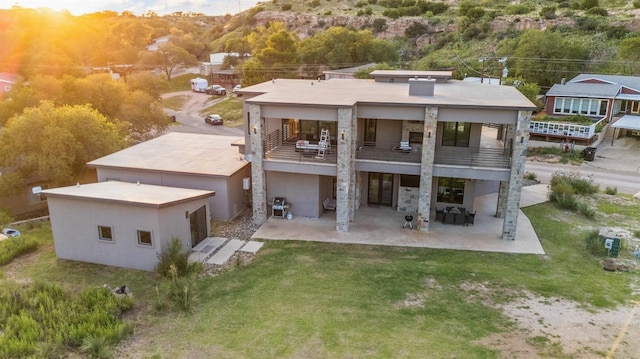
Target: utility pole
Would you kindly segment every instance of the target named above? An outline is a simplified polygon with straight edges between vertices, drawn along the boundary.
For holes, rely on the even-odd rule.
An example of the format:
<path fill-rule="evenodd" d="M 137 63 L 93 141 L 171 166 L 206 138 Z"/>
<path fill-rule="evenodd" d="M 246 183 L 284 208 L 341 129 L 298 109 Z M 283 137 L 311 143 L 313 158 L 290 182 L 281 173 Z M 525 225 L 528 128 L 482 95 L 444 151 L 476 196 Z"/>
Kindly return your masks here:
<path fill-rule="evenodd" d="M 485 57 L 481 57 L 479 60 L 479 61 L 481 64 L 481 79 L 480 83 L 483 83 L 484 79 L 484 75 L 485 69 L 484 62 L 488 59 Z"/>

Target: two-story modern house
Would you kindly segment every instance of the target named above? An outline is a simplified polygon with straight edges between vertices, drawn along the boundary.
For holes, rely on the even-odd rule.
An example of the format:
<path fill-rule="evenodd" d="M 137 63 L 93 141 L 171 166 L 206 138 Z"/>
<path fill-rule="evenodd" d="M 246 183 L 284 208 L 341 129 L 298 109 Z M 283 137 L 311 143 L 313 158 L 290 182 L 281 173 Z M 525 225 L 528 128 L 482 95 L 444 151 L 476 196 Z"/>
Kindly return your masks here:
<path fill-rule="evenodd" d="M 261 225 L 271 215 L 281 216 L 284 211 L 293 210 L 297 216 L 319 218 L 335 207 L 336 229 L 340 232 L 347 232 L 356 212 L 362 206 L 391 206 L 403 212 L 418 214 L 422 231 L 429 231 L 429 222 L 435 220 L 437 210 L 455 207 L 474 214 L 474 197 L 492 186 L 498 191 L 495 216 L 504 218 L 502 238 L 514 240 L 528 139 L 529 121 L 535 105 L 514 88 L 505 86 L 488 86 L 449 79 L 452 73 L 437 71 L 399 71 L 377 70 L 372 73 L 373 80 L 342 79 L 338 80 L 299 80 L 277 79 L 242 89 L 246 122 L 244 126 L 247 157 L 252 160 L 252 197 L 254 221 Z M 489 142 L 483 137 L 483 132 L 493 134 Z"/>

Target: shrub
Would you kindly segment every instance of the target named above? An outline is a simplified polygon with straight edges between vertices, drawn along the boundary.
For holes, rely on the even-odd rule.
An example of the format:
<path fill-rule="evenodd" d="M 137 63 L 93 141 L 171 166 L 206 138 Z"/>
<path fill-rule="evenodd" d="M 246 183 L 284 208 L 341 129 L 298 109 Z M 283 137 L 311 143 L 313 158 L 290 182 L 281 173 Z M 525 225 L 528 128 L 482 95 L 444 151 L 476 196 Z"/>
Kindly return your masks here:
<path fill-rule="evenodd" d="M 553 192 L 554 186 L 566 185 L 573 189 L 573 193 L 580 195 L 585 195 L 597 193 L 599 190 L 599 185 L 593 183 L 593 178 L 591 177 L 583 178 L 579 172 L 573 171 L 561 171 L 553 173 L 551 181 L 551 188 Z"/>
<path fill-rule="evenodd" d="M 368 0 L 368 3 L 372 5 L 378 4 L 377 3 L 378 1 L 376 0 Z"/>
<path fill-rule="evenodd" d="M 595 229 L 588 232 L 584 239 L 585 243 L 585 247 L 588 253 L 595 256 L 607 256 L 607 251 L 605 247 L 605 238 L 599 235 L 599 230 Z"/>
<path fill-rule="evenodd" d="M 525 171 L 524 175 L 524 179 L 533 181 L 537 181 L 537 174 L 534 172 L 529 171 Z"/>
<path fill-rule="evenodd" d="M 557 7 L 554 5 L 550 5 L 552 6 L 546 6 L 541 9 L 539 14 L 541 18 L 548 19 L 554 19 L 557 17 L 556 14 Z"/>
<path fill-rule="evenodd" d="M 587 218 L 591 219 L 595 218 L 596 214 L 596 210 L 588 205 L 587 203 L 582 202 L 578 202 L 577 205 L 577 211 L 583 215 Z"/>
<path fill-rule="evenodd" d="M 316 7 L 320 6 L 320 0 L 313 0 L 310 2 L 310 6 L 315 8 Z"/>
<path fill-rule="evenodd" d="M 507 5 L 504 9 L 504 13 L 507 15 L 522 15 L 526 14 L 535 10 L 535 6 L 531 4 L 516 4 L 512 5 Z"/>
<path fill-rule="evenodd" d="M 91 358 L 100 359 L 106 359 L 112 357 L 112 352 L 110 346 L 108 342 L 105 337 L 99 336 L 90 336 L 85 337 L 82 344 L 81 350 L 89 354 Z"/>
<path fill-rule="evenodd" d="M 15 258 L 23 254 L 30 252 L 35 251 L 38 245 L 36 240 L 26 236 L 22 235 L 17 237 L 11 237 L 7 239 L 0 242 L 0 266 L 8 263 Z"/>
<path fill-rule="evenodd" d="M 292 4 L 286 3 L 287 4 L 282 4 L 281 8 L 283 12 L 284 11 L 288 11 L 292 9 Z"/>
<path fill-rule="evenodd" d="M 599 7 L 595 7 L 590 9 L 585 12 L 588 15 L 601 16 L 605 17 L 608 16 L 608 12 L 606 9 Z"/>
<path fill-rule="evenodd" d="M 382 18 L 377 18 L 373 20 L 373 29 L 374 33 L 377 33 L 385 31 L 387 28 L 386 19 Z"/>
<path fill-rule="evenodd" d="M 611 187 L 607 186 L 604 192 L 609 195 L 616 195 L 617 193 L 617 187 Z"/>
<path fill-rule="evenodd" d="M 640 0 L 634 0 L 633 3 L 633 7 L 636 9 L 640 8 Z"/>
<path fill-rule="evenodd" d="M 183 249 L 181 239 L 175 236 L 171 241 L 168 249 L 159 255 L 159 261 L 155 268 L 155 272 L 164 278 L 170 278 L 174 275 L 178 277 L 187 277 L 198 273 L 201 269 L 201 265 L 199 262 L 191 263 L 188 262 L 189 253 Z"/>

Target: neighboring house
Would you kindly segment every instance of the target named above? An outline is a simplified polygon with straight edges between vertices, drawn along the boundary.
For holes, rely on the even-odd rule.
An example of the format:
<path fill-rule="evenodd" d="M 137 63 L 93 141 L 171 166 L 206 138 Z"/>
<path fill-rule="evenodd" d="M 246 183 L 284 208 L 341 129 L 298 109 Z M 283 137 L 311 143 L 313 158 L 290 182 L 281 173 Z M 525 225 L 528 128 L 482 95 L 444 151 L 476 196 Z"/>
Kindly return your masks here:
<path fill-rule="evenodd" d="M 0 73 L 0 98 L 10 91 L 12 87 L 16 84 L 17 80 L 17 75 L 10 73 Z"/>
<path fill-rule="evenodd" d="M 375 62 L 363 65 L 354 67 L 323 71 L 324 77 L 325 80 L 334 79 L 355 79 L 355 73 L 362 69 L 372 68 L 376 66 Z"/>
<path fill-rule="evenodd" d="M 88 166 L 97 169 L 98 181 L 103 182 L 112 180 L 175 187 L 215 191 L 218 195 L 209 199 L 212 219 L 229 220 L 240 214 L 249 204 L 248 178 L 250 177 L 250 166 L 234 145 L 239 138 L 235 137 L 175 132 L 167 134 L 95 160 L 88 163 Z"/>
<path fill-rule="evenodd" d="M 600 120 L 609 121 L 614 120 L 621 115 L 627 114 L 631 116 L 625 128 L 629 129 L 627 135 L 640 135 L 640 132 L 635 132 L 640 125 L 636 123 L 640 114 L 640 77 L 633 76 L 587 74 L 581 74 L 570 80 L 553 85 L 546 95 L 547 99 L 545 109 L 545 113 L 552 116 L 577 115 L 582 115 L 594 118 L 594 122 Z"/>
<path fill-rule="evenodd" d="M 246 148 L 252 162 L 252 192 L 254 222 L 263 224 L 269 216 L 282 214 L 275 197 L 286 197 L 284 210 L 294 212 L 296 216 L 315 218 L 325 215 L 326 208 L 335 210 L 336 230 L 348 233 L 351 222 L 357 221 L 356 213 L 361 206 L 391 206 L 401 212 L 419 214 L 421 231 L 429 231 L 429 221 L 436 217 L 436 209 L 456 206 L 475 212 L 475 197 L 492 188 L 498 191 L 495 216 L 504 218 L 503 231 L 496 236 L 513 240 L 515 235 L 528 138 L 529 121 L 535 105 L 513 87 L 484 85 L 451 80 L 451 72 L 437 71 L 375 71 L 371 75 L 375 80 L 324 80 L 320 81 L 277 79 L 241 89 L 244 101 Z M 500 128 L 500 143 L 495 138 L 495 129 L 490 142 L 484 142 L 483 131 L 489 129 L 488 125 Z M 485 146 L 493 141 L 493 148 Z"/>
<path fill-rule="evenodd" d="M 216 193 L 209 191 L 110 181 L 51 189 L 42 192 L 48 197 L 48 202 L 55 249 L 57 258 L 150 271 L 154 269 L 160 254 L 168 248 L 172 238 L 180 238 L 184 250 L 189 250 L 208 236 L 210 231 L 208 212 L 209 200 Z"/>
<path fill-rule="evenodd" d="M 17 193 L 5 196 L 0 196 L 0 210 L 7 210 L 10 216 L 15 219 L 23 219 L 33 217 L 43 216 L 47 214 L 47 207 L 46 196 L 42 196 L 37 194 L 38 189 L 44 189 L 48 188 L 48 182 L 36 177 L 24 178 L 23 185 Z M 0 168 L 0 176 L 10 173 L 11 169 Z"/>
<path fill-rule="evenodd" d="M 224 52 L 220 53 L 216 53 L 210 54 L 209 62 L 202 62 L 200 66 L 200 75 L 210 76 L 213 72 L 220 71 L 225 58 L 225 57 L 229 56 L 233 56 L 237 57 L 240 55 L 237 53 L 229 53 Z"/>
<path fill-rule="evenodd" d="M 166 43 L 170 42 L 170 35 L 167 35 L 154 39 L 152 44 L 146 46 L 147 50 L 150 51 L 156 51 L 158 50 L 160 45 Z"/>

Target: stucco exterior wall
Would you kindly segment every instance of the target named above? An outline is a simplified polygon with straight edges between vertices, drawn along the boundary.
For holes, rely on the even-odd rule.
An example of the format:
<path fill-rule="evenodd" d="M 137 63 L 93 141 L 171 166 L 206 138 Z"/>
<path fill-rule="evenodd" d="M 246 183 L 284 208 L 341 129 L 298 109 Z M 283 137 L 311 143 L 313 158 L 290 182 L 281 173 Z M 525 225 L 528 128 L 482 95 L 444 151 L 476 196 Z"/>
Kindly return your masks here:
<path fill-rule="evenodd" d="M 180 236 L 187 247 L 190 242 L 190 232 L 189 221 L 185 216 L 185 211 L 194 211 L 208 203 L 207 199 L 196 200 L 159 210 L 155 208 L 138 206 L 122 203 L 109 203 L 93 200 L 50 197 L 48 201 L 56 254 L 58 258 L 143 270 L 152 271 L 157 262 L 158 256 L 167 245 L 173 236 Z M 138 245 L 137 230 L 151 231 L 152 235 L 152 246 Z M 113 241 L 98 240 L 98 226 L 112 227 Z"/>
<path fill-rule="evenodd" d="M 275 197 L 285 197 L 290 205 L 289 209 L 295 216 L 299 216 L 313 218 L 319 218 L 322 212 L 322 208 L 321 189 L 321 176 L 314 175 L 274 172 L 270 171 L 266 173 L 268 186 L 267 187 L 267 198 L 269 202 Z M 269 217 L 271 214 L 271 207 L 267 210 Z"/>
<path fill-rule="evenodd" d="M 242 178 L 250 175 L 250 166 L 248 165 L 229 178 L 223 177 L 204 176 L 175 173 L 163 173 L 131 169 L 107 168 L 97 168 L 99 182 L 110 180 L 116 180 L 134 183 L 138 181 L 143 184 L 149 184 L 191 189 L 212 190 L 216 192 L 215 196 L 209 198 L 209 203 L 210 217 L 221 220 L 229 220 L 236 216 L 240 211 L 244 196 L 244 192 L 242 189 Z M 243 174 L 236 176 L 239 173 Z"/>

